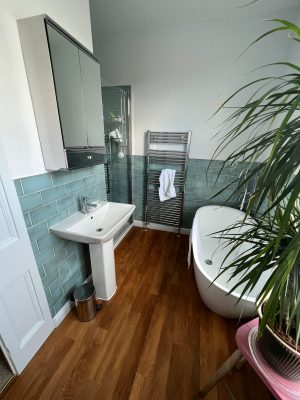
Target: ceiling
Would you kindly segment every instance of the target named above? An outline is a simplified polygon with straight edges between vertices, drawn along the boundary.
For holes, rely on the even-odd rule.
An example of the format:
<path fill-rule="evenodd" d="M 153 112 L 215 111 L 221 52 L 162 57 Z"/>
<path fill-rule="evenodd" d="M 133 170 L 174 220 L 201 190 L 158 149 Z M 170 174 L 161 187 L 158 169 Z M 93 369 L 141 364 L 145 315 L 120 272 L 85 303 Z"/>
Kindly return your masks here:
<path fill-rule="evenodd" d="M 277 12 L 295 7 L 300 7 L 300 0 L 258 0 L 254 2 L 251 0 L 90 0 L 91 17 L 92 21 L 93 29 L 102 34 L 109 35 L 141 32 L 167 28 L 178 25 L 195 24 L 207 21 L 232 21 L 238 18 L 241 19 L 252 17 L 262 18 L 275 17 Z"/>

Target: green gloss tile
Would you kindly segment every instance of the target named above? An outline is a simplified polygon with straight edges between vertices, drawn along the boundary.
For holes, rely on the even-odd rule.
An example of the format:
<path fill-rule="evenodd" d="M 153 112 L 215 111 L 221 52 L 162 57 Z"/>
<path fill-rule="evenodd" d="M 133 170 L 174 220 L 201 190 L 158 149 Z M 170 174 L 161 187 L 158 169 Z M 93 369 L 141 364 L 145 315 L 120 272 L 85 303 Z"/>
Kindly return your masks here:
<path fill-rule="evenodd" d="M 52 318 L 54 318 L 56 314 L 56 311 L 54 305 L 50 310 Z"/>
<path fill-rule="evenodd" d="M 59 271 L 57 267 L 55 267 L 51 272 L 47 273 L 47 272 L 45 269 L 46 275 L 42 281 L 44 288 L 48 288 L 51 283 L 55 281 L 58 277 L 59 275 Z"/>
<path fill-rule="evenodd" d="M 63 185 L 59 186 L 58 186 L 42 191 L 41 193 L 43 204 L 47 204 L 64 197 L 65 195 L 65 186 Z"/>
<path fill-rule="evenodd" d="M 55 253 L 56 254 L 57 254 L 63 251 L 69 242 L 67 240 L 61 239 L 59 237 L 59 241 L 55 241 L 53 244 L 54 249 Z"/>
<path fill-rule="evenodd" d="M 34 241 L 40 238 L 48 233 L 48 226 L 46 222 L 44 221 L 29 228 L 28 229 L 28 233 L 31 241 Z"/>
<path fill-rule="evenodd" d="M 58 299 L 62 299 L 66 298 L 64 296 L 63 288 L 62 287 L 58 287 L 57 290 L 52 293 L 51 291 L 51 295 L 48 300 L 48 301 L 50 308 L 54 305 L 56 305 L 54 304 L 60 300 Z M 59 310 L 60 309 L 56 310 L 59 311 Z"/>
<path fill-rule="evenodd" d="M 71 195 L 59 200 L 57 200 L 58 211 L 60 212 L 75 205 L 77 201 L 77 199 L 75 195 Z"/>
<path fill-rule="evenodd" d="M 96 185 L 99 181 L 99 179 L 97 175 L 90 175 L 92 176 L 83 179 L 85 189 L 86 188 L 87 188 L 91 186 Z"/>
<path fill-rule="evenodd" d="M 63 284 L 65 284 L 71 277 L 70 272 L 68 271 L 65 272 L 59 275 L 59 277 L 53 282 L 49 285 L 49 289 L 52 294 L 54 293 L 61 288 L 62 288 Z"/>
<path fill-rule="evenodd" d="M 66 194 L 67 196 L 75 193 L 83 189 L 83 182 L 80 178 L 80 180 L 78 180 L 65 184 Z"/>
<path fill-rule="evenodd" d="M 57 253 L 56 253 L 55 257 L 51 259 L 51 260 L 44 264 L 44 268 L 46 273 L 47 274 L 51 273 L 53 270 L 57 268 L 58 270 L 58 265 L 67 258 L 67 255 L 65 249 L 63 249 L 63 250 Z"/>
<path fill-rule="evenodd" d="M 32 242 L 31 243 L 31 244 L 34 255 L 38 253 L 40 251 L 38 245 L 36 241 Z"/>
<path fill-rule="evenodd" d="M 34 225 L 40 222 L 57 214 L 57 207 L 56 202 L 43 206 L 30 212 L 30 215 L 33 226 Z"/>
<path fill-rule="evenodd" d="M 77 271 L 63 286 L 64 292 L 66 296 L 68 295 L 70 296 L 74 291 L 77 286 L 81 283 L 82 283 L 81 279 L 81 272 L 82 271 L 78 270 Z"/>
<path fill-rule="evenodd" d="M 51 244 L 50 246 L 46 248 L 42 251 L 35 255 L 35 258 L 38 266 L 40 266 L 48 261 L 55 256 L 53 247 Z"/>
<path fill-rule="evenodd" d="M 70 268 L 71 275 L 73 276 L 84 267 L 81 262 L 80 259 L 76 259 L 74 263 L 73 262 Z"/>
<path fill-rule="evenodd" d="M 61 310 L 61 308 L 65 306 L 65 304 L 70 300 L 66 299 L 66 296 L 65 295 L 61 297 L 55 302 L 54 306 L 57 314 L 60 310 Z"/>
<path fill-rule="evenodd" d="M 87 188 L 83 190 L 82 190 L 76 194 L 77 204 L 79 204 L 79 201 L 80 197 L 84 196 L 88 197 L 88 200 L 92 195 L 92 190 L 91 188 Z"/>
<path fill-rule="evenodd" d="M 92 174 L 96 174 L 98 175 L 104 173 L 104 166 L 103 164 L 100 164 L 90 167 L 90 172 L 91 176 Z"/>
<path fill-rule="evenodd" d="M 23 196 L 24 194 L 23 189 L 21 184 L 21 180 L 20 179 L 16 179 L 15 178 L 14 183 L 18 197 Z"/>
<path fill-rule="evenodd" d="M 38 266 L 38 270 L 41 278 L 42 279 L 46 276 L 45 273 L 45 272 L 42 266 L 40 266 L 39 268 Z"/>
<path fill-rule="evenodd" d="M 80 211 L 80 206 L 81 205 L 77 204 L 73 206 L 68 209 L 69 210 L 70 216 Z"/>
<path fill-rule="evenodd" d="M 28 228 L 31 226 L 32 226 L 32 225 L 29 213 L 27 212 L 25 213 L 23 213 L 23 215 L 27 229 Z"/>
<path fill-rule="evenodd" d="M 71 241 L 66 248 L 66 251 L 68 256 L 70 255 L 74 252 L 78 250 L 81 245 L 82 244 L 80 244 L 76 242 Z"/>
<path fill-rule="evenodd" d="M 53 183 L 55 186 L 63 184 L 70 182 L 74 180 L 74 175 L 73 171 L 56 171 L 58 172 L 53 172 L 52 175 Z"/>
<path fill-rule="evenodd" d="M 91 167 L 87 167 L 89 168 L 81 168 L 74 171 L 74 177 L 77 181 L 77 179 L 81 179 L 86 177 L 90 175 L 91 173 Z"/>
<path fill-rule="evenodd" d="M 34 194 L 23 196 L 19 198 L 20 204 L 23 212 L 30 211 L 39 207 L 42 205 L 42 202 L 40 193 L 34 193 Z"/>
<path fill-rule="evenodd" d="M 52 187 L 53 185 L 51 174 L 47 173 L 30 177 L 22 178 L 21 180 L 23 188 L 24 194 L 29 194 L 43 190 Z"/>
<path fill-rule="evenodd" d="M 78 258 L 78 252 L 72 252 L 74 253 L 70 254 L 70 257 L 69 255 L 67 260 L 70 268 L 71 268 L 72 264 L 75 263 Z"/>
<path fill-rule="evenodd" d="M 49 228 L 50 228 L 54 225 L 65 219 L 69 217 L 69 211 L 67 210 L 65 210 L 52 217 L 47 220 Z"/>
<path fill-rule="evenodd" d="M 67 259 L 60 263 L 58 267 L 59 267 L 60 276 L 61 275 L 65 273 L 69 273 L 70 275 L 70 257 L 67 258 Z"/>
<path fill-rule="evenodd" d="M 37 243 L 38 242 L 39 249 L 42 250 L 49 246 L 50 245 L 57 242 L 63 240 L 59 238 L 52 233 L 50 232 L 44 236 L 39 239 L 38 239 Z"/>

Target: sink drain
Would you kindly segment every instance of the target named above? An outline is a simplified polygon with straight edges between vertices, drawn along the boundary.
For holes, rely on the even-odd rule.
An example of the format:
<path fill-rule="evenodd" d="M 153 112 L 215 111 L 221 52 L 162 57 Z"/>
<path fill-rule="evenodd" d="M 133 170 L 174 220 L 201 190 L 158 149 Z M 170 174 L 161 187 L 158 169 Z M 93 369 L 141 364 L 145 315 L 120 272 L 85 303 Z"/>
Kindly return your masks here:
<path fill-rule="evenodd" d="M 213 263 L 211 259 L 206 259 L 205 262 L 207 265 L 212 265 Z"/>
<path fill-rule="evenodd" d="M 104 228 L 100 228 L 96 229 L 97 232 L 101 232 L 103 229 Z"/>

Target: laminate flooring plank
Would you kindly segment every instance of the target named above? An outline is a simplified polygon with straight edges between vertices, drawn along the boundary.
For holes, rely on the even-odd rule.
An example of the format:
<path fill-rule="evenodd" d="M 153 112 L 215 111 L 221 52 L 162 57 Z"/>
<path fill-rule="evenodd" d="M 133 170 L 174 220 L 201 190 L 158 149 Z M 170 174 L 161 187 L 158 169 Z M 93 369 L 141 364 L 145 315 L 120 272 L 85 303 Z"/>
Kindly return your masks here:
<path fill-rule="evenodd" d="M 74 312 L 70 313 L 61 324 L 50 336 L 20 376 L 16 379 L 2 396 L 3 400 L 188 400 L 193 400 L 201 387 L 205 384 L 223 362 L 236 348 L 234 336 L 240 321 L 221 318 L 206 307 L 199 296 L 192 268 L 187 268 L 188 237 L 183 235 L 179 237 L 174 233 L 133 228 L 116 249 L 115 254 L 118 290 L 110 302 L 103 302 L 103 307 L 94 320 L 85 323 L 79 322 Z M 270 400 L 271 396 L 251 368 L 246 364 L 241 370 L 225 377 L 224 382 L 237 400 Z M 223 383 L 219 383 L 207 396 L 205 400 L 229 400 L 230 396 Z"/>

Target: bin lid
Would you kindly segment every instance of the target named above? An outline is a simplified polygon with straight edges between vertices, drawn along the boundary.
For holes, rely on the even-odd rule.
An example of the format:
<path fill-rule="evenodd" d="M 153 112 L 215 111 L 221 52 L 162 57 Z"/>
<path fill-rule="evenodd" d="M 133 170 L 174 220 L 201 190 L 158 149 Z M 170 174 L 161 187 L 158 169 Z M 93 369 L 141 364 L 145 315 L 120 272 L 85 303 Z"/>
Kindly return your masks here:
<path fill-rule="evenodd" d="M 76 288 L 74 292 L 74 296 L 75 300 L 83 301 L 87 300 L 94 295 L 95 289 L 92 283 L 85 283 L 87 284 L 83 284 Z"/>

